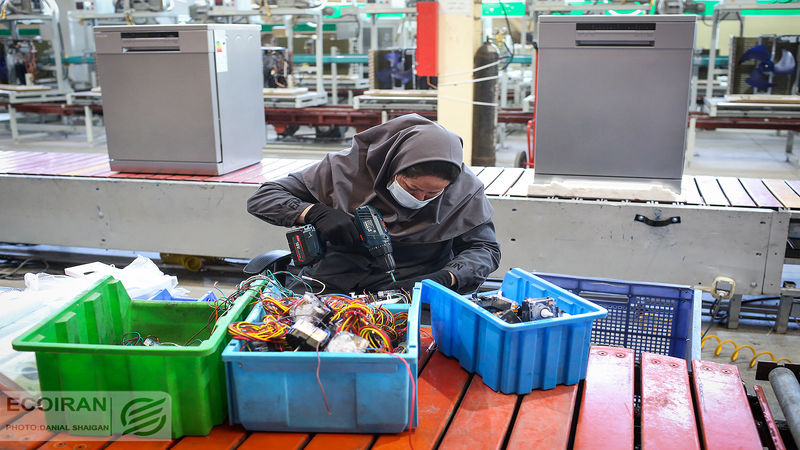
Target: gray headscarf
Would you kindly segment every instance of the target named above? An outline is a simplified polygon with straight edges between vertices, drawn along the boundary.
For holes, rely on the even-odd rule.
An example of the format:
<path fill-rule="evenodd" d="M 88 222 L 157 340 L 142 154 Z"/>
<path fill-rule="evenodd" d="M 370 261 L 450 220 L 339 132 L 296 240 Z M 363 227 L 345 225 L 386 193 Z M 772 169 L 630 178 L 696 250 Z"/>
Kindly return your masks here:
<path fill-rule="evenodd" d="M 462 140 L 455 134 L 448 131 L 438 124 L 416 114 L 411 114 L 396 118 L 355 135 L 350 149 L 327 154 L 323 160 L 299 173 L 308 190 L 320 201 L 332 207 L 352 213 L 356 207 L 366 204 L 376 207 L 382 214 L 394 242 L 425 243 L 439 242 L 454 238 L 490 220 L 493 210 L 485 196 L 483 184 L 462 161 Z M 387 186 L 398 172 L 416 164 L 431 161 L 447 161 L 461 168 L 456 180 L 447 187 L 441 195 L 422 208 L 417 210 L 400 207 L 387 190 Z"/>

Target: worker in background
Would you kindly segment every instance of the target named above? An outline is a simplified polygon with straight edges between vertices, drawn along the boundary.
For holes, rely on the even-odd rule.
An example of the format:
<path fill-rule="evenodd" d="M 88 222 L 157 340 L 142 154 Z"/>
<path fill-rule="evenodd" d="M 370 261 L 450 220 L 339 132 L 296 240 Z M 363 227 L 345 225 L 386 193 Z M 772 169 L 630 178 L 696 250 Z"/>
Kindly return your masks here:
<path fill-rule="evenodd" d="M 248 201 L 248 212 L 271 224 L 288 227 L 312 223 L 327 241 L 327 251 L 320 261 L 302 269 L 301 275 L 325 283 L 325 292 L 369 292 L 399 288 L 410 291 L 418 280 L 429 279 L 462 293 L 473 292 L 499 264 L 500 252 L 491 218 L 493 210 L 484 192 L 483 183 L 462 163 L 462 139 L 438 124 L 415 114 L 399 117 L 355 135 L 350 149 L 328 154 L 317 164 L 281 179 L 264 183 Z M 361 243 L 352 215 L 355 208 L 367 204 L 375 207 L 382 214 L 390 236 L 396 263 L 395 282 L 374 264 L 374 260 Z M 297 287 L 298 282 L 287 279 L 287 288 Z"/>

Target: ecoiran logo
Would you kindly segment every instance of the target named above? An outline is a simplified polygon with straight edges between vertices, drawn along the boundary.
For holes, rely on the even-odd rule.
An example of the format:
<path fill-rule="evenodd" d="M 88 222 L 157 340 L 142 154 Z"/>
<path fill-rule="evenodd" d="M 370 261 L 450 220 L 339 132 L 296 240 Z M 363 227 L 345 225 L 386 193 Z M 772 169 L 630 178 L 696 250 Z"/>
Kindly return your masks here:
<path fill-rule="evenodd" d="M 127 392 L 121 391 L 62 391 L 44 392 L 39 396 L 34 397 L 27 392 L 11 392 L 2 401 L 9 412 L 21 414 L 15 421 L 0 426 L 0 440 L 16 440 L 19 435 L 37 431 L 58 432 L 67 440 L 79 440 L 89 436 L 134 435 L 147 440 L 169 440 L 172 436 L 172 421 L 171 398 L 167 393 L 154 391 Z M 45 423 L 27 421 L 24 416 L 38 409 L 44 413 Z"/>
<path fill-rule="evenodd" d="M 130 400 L 122 409 L 120 413 L 120 422 L 123 428 L 122 434 L 135 434 L 141 437 L 156 435 L 165 427 L 168 419 L 166 406 L 169 400 L 169 396 L 164 396 L 160 398 L 151 398 L 141 397 Z"/>

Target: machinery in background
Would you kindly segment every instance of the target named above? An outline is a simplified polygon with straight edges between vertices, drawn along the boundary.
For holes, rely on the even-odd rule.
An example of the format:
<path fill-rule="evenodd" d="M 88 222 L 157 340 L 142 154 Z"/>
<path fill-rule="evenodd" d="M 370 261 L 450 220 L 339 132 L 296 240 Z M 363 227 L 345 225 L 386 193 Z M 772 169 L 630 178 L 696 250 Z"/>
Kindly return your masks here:
<path fill-rule="evenodd" d="M 15 141 L 27 137 L 40 137 L 47 132 L 80 132 L 82 128 L 70 124 L 66 118 L 21 112 L 17 105 L 29 103 L 64 102 L 70 89 L 63 63 L 64 52 L 61 32 L 59 8 L 55 0 L 5 0 L 0 3 L 0 26 L 7 28 L 8 34 L 0 37 L 3 55 L 0 61 L 0 102 L 7 104 L 8 116 L 8 126 Z M 31 130 L 35 133 L 23 133 Z"/>
<path fill-rule="evenodd" d="M 159 12 L 172 10 L 174 6 L 174 0 L 114 0 L 114 8 L 117 13 L 123 13 L 133 11 L 140 11 Z"/>
<path fill-rule="evenodd" d="M 289 81 L 289 76 L 292 72 L 292 60 L 291 55 L 286 48 L 280 47 L 262 47 L 263 72 L 264 76 L 264 88 L 285 88 L 290 86 Z"/>
<path fill-rule="evenodd" d="M 111 170 L 156 173 L 220 175 L 259 162 L 265 140 L 262 62 L 259 25 L 235 25 L 207 24 L 203 25 L 152 25 L 95 27 L 98 73 L 103 89 L 103 103 Z"/>
<path fill-rule="evenodd" d="M 436 76 L 420 76 L 415 72 L 418 65 L 415 60 L 416 56 L 416 49 L 394 49 L 390 50 L 372 50 L 369 54 L 369 70 L 370 90 L 354 98 L 354 109 L 382 109 L 429 110 L 435 110 L 437 103 L 436 97 L 438 80 Z"/>
<path fill-rule="evenodd" d="M 3 59 L 0 63 L 0 80 L 7 84 L 6 88 L 16 90 L 55 91 L 62 95 L 69 90 L 62 63 L 63 55 L 59 21 L 59 9 L 54 0 L 7 0 L 0 3 L 0 22 L 9 29 L 8 36 L 0 37 L 4 55 Z M 12 86 L 27 86 L 18 88 Z"/>
<path fill-rule="evenodd" d="M 369 52 L 369 77 L 371 89 L 418 90 L 425 90 L 436 89 L 437 76 L 419 76 L 416 72 L 417 63 L 416 58 L 416 49 L 406 49 L 377 50 Z"/>
<path fill-rule="evenodd" d="M 731 37 L 727 91 L 724 97 L 711 98 L 704 102 L 703 108 L 711 117 L 752 117 L 786 119 L 795 119 L 800 117 L 800 43 L 800 35 L 762 35 L 758 37 Z M 791 160 L 791 150 L 794 144 L 795 133 L 787 131 L 787 161 Z"/>
<path fill-rule="evenodd" d="M 800 35 L 762 35 L 758 37 L 742 37 L 732 36 L 730 46 L 728 76 L 728 95 L 752 94 L 781 95 L 800 95 L 798 84 L 800 77 L 800 67 L 797 63 L 800 59 Z"/>

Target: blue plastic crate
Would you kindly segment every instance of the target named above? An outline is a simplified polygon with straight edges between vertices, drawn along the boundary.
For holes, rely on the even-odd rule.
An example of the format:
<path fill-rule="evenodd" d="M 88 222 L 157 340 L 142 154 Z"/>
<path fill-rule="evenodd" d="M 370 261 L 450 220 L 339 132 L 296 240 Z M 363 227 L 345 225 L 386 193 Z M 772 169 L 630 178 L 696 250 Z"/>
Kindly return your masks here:
<path fill-rule="evenodd" d="M 145 297 L 137 297 L 136 300 L 149 300 L 172 301 L 216 301 L 217 299 L 213 291 L 209 291 L 204 295 L 198 299 L 188 298 L 183 298 L 175 297 L 170 293 L 168 289 L 162 289 L 155 294 L 151 296 Z"/>
<path fill-rule="evenodd" d="M 494 390 L 509 393 L 525 394 L 534 389 L 551 389 L 560 384 L 575 384 L 585 377 L 589 350 L 592 321 L 606 315 L 606 310 L 538 277 L 519 269 L 513 269 L 505 275 L 501 288 L 503 296 L 519 302 L 527 297 L 553 297 L 560 308 L 571 316 L 514 324 L 506 323 L 468 299 L 430 280 L 424 280 L 419 291 L 420 301 L 431 304 L 431 316 L 433 335 L 439 350 L 446 355 L 455 357 L 466 370 L 481 375 L 485 383 Z"/>
<path fill-rule="evenodd" d="M 584 278 L 552 274 L 537 274 L 537 276 L 603 307 L 609 312 L 605 318 L 595 320 L 592 325 L 591 344 L 633 348 L 637 363 L 642 351 L 682 358 L 691 359 L 690 344 L 692 324 L 693 300 L 700 294 L 690 287 L 661 284 L 633 282 L 598 278 Z"/>
<path fill-rule="evenodd" d="M 316 352 L 250 352 L 241 350 L 241 340 L 233 339 L 222 353 L 227 378 L 229 417 L 231 424 L 241 424 L 248 430 L 271 431 L 362 433 L 396 433 L 404 431 L 408 427 L 412 396 L 414 396 L 413 425 L 417 424 L 417 399 L 405 364 L 395 356 L 376 353 L 319 353 L 319 377 L 323 385 L 331 413 L 327 412 L 316 376 L 318 361 Z M 416 293 L 411 304 L 384 305 L 392 313 L 408 312 L 407 352 L 396 354 L 407 362 L 413 375 L 414 386 L 417 382 L 419 346 L 419 304 Z M 263 314 L 263 307 L 259 302 L 246 320 L 256 323 Z"/>

